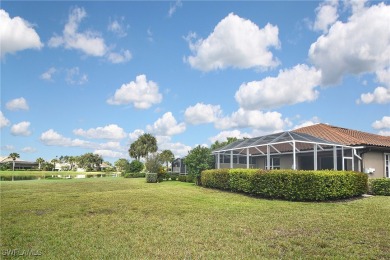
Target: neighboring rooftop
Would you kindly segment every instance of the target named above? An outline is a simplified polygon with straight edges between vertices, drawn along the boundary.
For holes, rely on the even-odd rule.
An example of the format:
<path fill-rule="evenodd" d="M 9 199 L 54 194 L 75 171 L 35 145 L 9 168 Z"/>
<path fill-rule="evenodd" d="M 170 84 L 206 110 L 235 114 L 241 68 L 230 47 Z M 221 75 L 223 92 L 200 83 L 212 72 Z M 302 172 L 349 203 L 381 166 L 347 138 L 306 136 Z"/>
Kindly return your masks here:
<path fill-rule="evenodd" d="M 333 142 L 342 144 L 350 146 L 375 146 L 390 147 L 390 137 L 354 130 L 320 123 L 313 125 L 309 126 L 300 128 L 293 130 L 293 132 L 304 133 Z"/>

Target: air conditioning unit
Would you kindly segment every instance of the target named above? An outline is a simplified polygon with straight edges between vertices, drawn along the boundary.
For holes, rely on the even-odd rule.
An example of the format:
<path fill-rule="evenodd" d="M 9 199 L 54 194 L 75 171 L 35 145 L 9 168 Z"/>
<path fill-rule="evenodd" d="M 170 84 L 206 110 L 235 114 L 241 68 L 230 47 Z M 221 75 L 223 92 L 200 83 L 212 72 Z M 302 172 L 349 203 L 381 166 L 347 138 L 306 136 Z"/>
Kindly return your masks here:
<path fill-rule="evenodd" d="M 371 174 L 375 172 L 375 168 L 365 168 L 364 171 L 364 173 L 369 174 Z"/>

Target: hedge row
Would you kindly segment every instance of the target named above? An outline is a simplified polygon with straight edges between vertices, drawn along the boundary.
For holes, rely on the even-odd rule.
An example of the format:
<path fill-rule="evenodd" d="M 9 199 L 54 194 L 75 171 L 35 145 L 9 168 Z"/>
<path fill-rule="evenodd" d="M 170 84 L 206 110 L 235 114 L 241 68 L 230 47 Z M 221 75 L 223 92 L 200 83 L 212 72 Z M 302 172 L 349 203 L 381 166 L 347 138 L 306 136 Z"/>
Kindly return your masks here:
<path fill-rule="evenodd" d="M 193 183 L 195 182 L 195 176 L 191 174 L 184 175 L 180 174 L 178 177 L 178 180 L 182 182 L 186 182 Z"/>
<path fill-rule="evenodd" d="M 377 195 L 390 196 L 390 179 L 388 178 L 382 178 L 380 179 L 370 179 L 369 182 L 369 190 L 370 194 Z"/>
<path fill-rule="evenodd" d="M 366 174 L 348 171 L 305 171 L 283 170 L 274 170 L 270 171 L 255 169 L 218 169 L 216 170 L 207 170 L 202 172 L 201 177 L 202 186 L 206 187 L 246 193 L 267 198 L 282 199 L 296 201 L 319 201 L 343 199 L 361 195 L 367 192 L 367 188 L 368 178 Z"/>
<path fill-rule="evenodd" d="M 126 172 L 128 173 L 124 173 L 122 174 L 124 178 L 144 178 L 146 176 L 144 172 Z"/>

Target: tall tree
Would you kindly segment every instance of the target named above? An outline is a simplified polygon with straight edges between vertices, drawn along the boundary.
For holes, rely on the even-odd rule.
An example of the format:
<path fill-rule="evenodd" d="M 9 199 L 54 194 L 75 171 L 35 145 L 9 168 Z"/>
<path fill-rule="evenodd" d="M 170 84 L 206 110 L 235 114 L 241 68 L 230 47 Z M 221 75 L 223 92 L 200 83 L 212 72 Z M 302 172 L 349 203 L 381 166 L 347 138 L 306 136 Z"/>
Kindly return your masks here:
<path fill-rule="evenodd" d="M 96 168 L 100 169 L 100 166 L 103 161 L 103 159 L 100 155 L 91 153 L 87 153 L 80 156 L 78 162 L 80 167 L 84 168 L 88 171 L 92 170 Z"/>
<path fill-rule="evenodd" d="M 68 161 L 70 165 L 70 169 L 73 170 L 74 166 L 77 161 L 77 157 L 75 156 L 69 156 Z"/>
<path fill-rule="evenodd" d="M 161 160 L 166 163 L 166 168 L 168 172 L 168 164 L 173 162 L 172 161 L 175 159 L 173 152 L 170 150 L 163 150 L 160 155 Z"/>
<path fill-rule="evenodd" d="M 129 149 L 128 151 L 131 158 L 135 158 L 136 160 L 140 160 L 142 153 L 141 149 L 142 149 L 141 145 L 137 140 L 131 144 Z"/>
<path fill-rule="evenodd" d="M 132 143 L 129 149 L 129 156 L 138 160 L 142 157 L 144 158 L 148 156 L 149 153 L 153 153 L 157 152 L 158 147 L 157 146 L 157 142 L 156 138 L 152 135 L 148 133 L 144 133 L 146 134 L 141 135 L 136 141 Z"/>
<path fill-rule="evenodd" d="M 15 162 L 17 158 L 20 158 L 20 155 L 17 153 L 10 153 L 9 158 L 11 158 L 13 161 L 13 172 L 15 169 Z"/>
<path fill-rule="evenodd" d="M 54 166 L 53 169 L 55 172 L 56 168 L 56 164 L 59 163 L 59 159 L 57 158 L 55 158 L 51 160 L 51 162 Z"/>
<path fill-rule="evenodd" d="M 42 158 L 40 157 L 36 159 L 36 161 L 39 165 L 39 169 L 41 170 L 42 164 L 46 161 Z"/>
<path fill-rule="evenodd" d="M 117 171 L 121 172 L 125 172 L 127 168 L 128 169 L 129 168 L 129 164 L 130 164 L 128 160 L 124 158 L 123 158 L 116 160 L 114 164 L 117 169 Z"/>
<path fill-rule="evenodd" d="M 201 173 L 203 170 L 212 169 L 214 165 L 214 158 L 212 154 L 210 149 L 206 147 L 197 146 L 197 147 L 191 150 L 184 160 L 184 162 L 187 168 L 189 174 L 193 174 L 196 178 L 196 183 L 197 185 L 201 185 Z"/>

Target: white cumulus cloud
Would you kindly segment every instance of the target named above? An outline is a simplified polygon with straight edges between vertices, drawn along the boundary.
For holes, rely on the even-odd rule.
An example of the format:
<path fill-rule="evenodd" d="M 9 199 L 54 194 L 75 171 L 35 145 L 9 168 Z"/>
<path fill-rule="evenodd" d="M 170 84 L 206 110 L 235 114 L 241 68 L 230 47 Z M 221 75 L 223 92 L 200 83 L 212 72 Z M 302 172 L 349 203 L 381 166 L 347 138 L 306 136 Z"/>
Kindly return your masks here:
<path fill-rule="evenodd" d="M 364 103 L 367 104 L 374 103 L 381 104 L 385 104 L 390 103 L 390 88 L 380 87 L 382 86 L 375 88 L 375 90 L 371 93 L 367 93 L 361 94 L 360 100 Z"/>
<path fill-rule="evenodd" d="M 23 110 L 29 110 L 29 107 L 25 98 L 21 97 L 12 100 L 6 103 L 6 107 L 7 109 L 12 111 Z"/>
<path fill-rule="evenodd" d="M 385 104 L 390 103 L 390 66 L 389 68 L 377 71 L 376 73 L 377 81 L 381 84 L 387 85 L 385 86 L 387 87 L 380 86 L 376 87 L 372 93 L 367 93 L 361 94 L 360 100 L 358 100 L 358 103 L 362 102 L 366 104 L 374 103 L 381 104 Z"/>
<path fill-rule="evenodd" d="M 2 111 L 0 111 L 0 128 L 6 127 L 10 125 L 10 121 L 3 115 Z"/>
<path fill-rule="evenodd" d="M 215 136 L 209 138 L 209 141 L 212 143 L 217 142 L 215 141 L 223 142 L 227 141 L 227 138 L 234 137 L 238 139 L 249 138 L 251 137 L 251 135 L 247 133 L 242 133 L 241 131 L 237 130 L 233 130 L 231 131 L 223 131 L 219 133 Z"/>
<path fill-rule="evenodd" d="M 185 118 L 188 123 L 195 125 L 206 123 L 211 123 L 216 121 L 220 116 L 222 112 L 222 111 L 219 105 L 214 105 L 201 103 L 197 103 L 196 105 L 188 107 L 185 111 Z"/>
<path fill-rule="evenodd" d="M 160 151 L 167 150 L 171 150 L 175 156 L 175 158 L 180 158 L 185 156 L 189 154 L 187 153 L 192 149 L 191 146 L 189 146 L 179 142 L 172 142 L 171 137 L 169 136 L 156 136 L 158 146 Z"/>
<path fill-rule="evenodd" d="M 137 139 L 143 134 L 145 133 L 144 130 L 140 129 L 137 129 L 133 131 L 134 132 L 129 133 L 129 137 L 131 141 L 133 141 Z"/>
<path fill-rule="evenodd" d="M 43 45 L 40 40 L 39 36 L 31 24 L 20 17 L 11 18 L 8 13 L 4 9 L 0 9 L 0 47 L 1 59 L 8 53 L 13 53 L 27 49 L 42 49 Z"/>
<path fill-rule="evenodd" d="M 79 30 L 79 26 L 83 19 L 87 18 L 87 14 L 84 8 L 77 8 L 72 9 L 69 15 L 68 20 L 63 30 L 62 35 L 55 35 L 51 37 L 48 43 L 49 47 L 56 48 L 62 46 L 67 49 L 73 49 L 78 50 L 89 56 L 104 57 L 109 61 L 113 63 L 121 63 L 129 61 L 131 58 L 131 54 L 129 50 L 123 50 L 120 52 L 115 52 L 111 50 L 113 48 L 107 46 L 104 39 L 99 32 L 88 30 L 81 32 Z M 109 23 L 108 30 L 112 31 L 121 37 L 126 36 L 125 25 L 116 20 Z"/>
<path fill-rule="evenodd" d="M 389 65 L 390 49 L 390 32 L 389 28 L 390 6 L 380 3 L 369 7 L 360 7 L 358 12 L 354 12 L 349 18 L 347 22 L 336 21 L 330 28 L 328 33 L 320 36 L 311 46 L 309 50 L 309 57 L 311 61 L 316 67 L 322 71 L 322 85 L 330 85 L 339 83 L 344 75 L 348 74 L 352 74 L 356 75 L 364 73 L 371 73 L 382 69 Z"/>
<path fill-rule="evenodd" d="M 289 123 L 286 119 L 282 119 L 282 115 L 278 112 L 264 112 L 257 110 L 244 110 L 243 108 L 239 108 L 238 111 L 233 112 L 231 116 L 224 117 L 217 121 L 215 123 L 216 128 L 221 129 L 244 128 L 252 128 L 265 131 L 267 132 L 271 132 L 282 129 Z"/>
<path fill-rule="evenodd" d="M 382 130 L 378 132 L 378 135 L 386 136 L 390 136 L 390 130 L 386 131 L 387 130 Z"/>
<path fill-rule="evenodd" d="M 389 67 L 381 70 L 376 71 L 376 75 L 377 79 L 378 82 L 384 84 L 388 87 L 390 87 L 390 65 L 389 63 Z"/>
<path fill-rule="evenodd" d="M 122 139 L 126 137 L 126 133 L 125 132 L 122 128 L 115 124 L 111 124 L 103 127 L 92 128 L 87 130 L 79 129 L 75 129 L 73 132 L 74 134 L 88 138 L 99 139 Z"/>
<path fill-rule="evenodd" d="M 190 49 L 193 53 L 193 56 L 190 56 L 186 59 L 191 66 L 202 71 L 209 71 L 231 67 L 243 69 L 253 68 L 264 69 L 277 66 L 280 63 L 274 58 L 272 52 L 268 50 L 271 47 L 279 48 L 280 44 L 278 36 L 278 27 L 270 24 L 260 29 L 256 24 L 249 20 L 240 17 L 231 13 L 219 22 L 212 33 L 205 39 L 199 39 L 192 43 L 196 34 L 191 34 L 187 37 Z"/>
<path fill-rule="evenodd" d="M 390 116 L 385 116 L 380 120 L 376 120 L 372 125 L 373 128 L 377 130 L 388 128 L 390 129 Z"/>
<path fill-rule="evenodd" d="M 15 124 L 11 126 L 11 134 L 17 136 L 28 136 L 32 134 L 31 130 L 29 129 L 30 125 L 30 122 L 26 121 L 22 121 L 21 123 Z"/>
<path fill-rule="evenodd" d="M 309 126 L 314 125 L 320 123 L 320 121 L 318 117 L 313 117 L 312 119 L 301 122 L 293 127 L 293 129 L 296 129 Z"/>
<path fill-rule="evenodd" d="M 314 68 L 308 66 L 300 63 L 291 69 L 281 70 L 280 71 L 277 77 L 268 77 L 260 81 L 255 81 L 242 84 L 236 93 L 235 98 L 242 108 L 249 109 L 273 108 L 288 105 L 309 101 L 313 101 L 317 98 L 319 93 L 315 88 L 320 84 L 321 78 L 321 73 Z"/>
<path fill-rule="evenodd" d="M 178 123 L 174 117 L 171 112 L 167 112 L 152 125 L 147 125 L 146 130 L 157 135 L 166 136 L 170 136 L 182 133 L 186 130 L 186 126 L 185 123 Z"/>
<path fill-rule="evenodd" d="M 49 129 L 41 134 L 40 138 L 41 142 L 45 144 L 45 145 L 54 146 L 62 146 L 69 147 L 74 146 L 85 147 L 89 145 L 89 142 L 84 141 L 79 139 L 73 139 L 65 137 L 60 134 L 52 129 Z"/>
<path fill-rule="evenodd" d="M 160 103 L 162 100 L 162 95 L 159 91 L 159 87 L 155 82 L 147 80 L 146 75 L 138 75 L 135 80 L 123 85 L 118 89 L 116 91 L 113 97 L 109 98 L 107 101 L 108 104 L 114 105 L 133 104 L 135 108 L 140 109 L 149 109 L 152 105 Z"/>
<path fill-rule="evenodd" d="M 122 152 L 115 151 L 111 150 L 98 149 L 96 150 L 92 153 L 100 155 L 103 157 L 118 158 L 124 158 L 128 157 L 128 155 Z"/>
<path fill-rule="evenodd" d="M 50 129 L 41 134 L 40 139 L 42 143 L 49 146 L 70 147 L 79 147 L 89 149 L 94 149 L 94 153 L 95 152 L 103 156 L 117 158 L 121 158 L 125 157 L 126 151 L 125 147 L 121 146 L 120 142 L 116 141 L 110 141 L 102 143 L 91 142 L 79 139 L 74 139 L 65 137 L 54 130 Z M 87 133 L 95 137 L 94 131 Z M 97 129 L 92 129 L 93 130 Z"/>
<path fill-rule="evenodd" d="M 78 27 L 81 22 L 87 15 L 86 11 L 82 8 L 75 8 L 69 13 L 68 21 L 65 26 L 63 32 L 62 36 L 53 36 L 49 41 L 49 47 L 58 47 L 63 46 L 67 49 L 75 49 L 79 50 L 88 55 L 101 57 L 105 55 L 107 51 L 107 47 L 103 39 L 99 33 L 87 30 L 83 32 L 78 32 Z"/>
<path fill-rule="evenodd" d="M 329 27 L 337 21 L 338 17 L 337 6 L 338 8 L 338 1 L 330 0 L 332 1 L 326 1 L 320 4 L 320 5 L 316 10 L 316 19 L 314 23 L 313 28 L 315 30 L 326 32 L 327 32 Z"/>
<path fill-rule="evenodd" d="M 29 153 L 35 153 L 37 150 L 35 148 L 31 147 L 25 147 L 21 149 L 22 152 Z"/>
<path fill-rule="evenodd" d="M 57 69 L 53 67 L 50 68 L 45 72 L 42 74 L 41 74 L 40 78 L 44 80 L 51 81 L 52 79 L 53 73 L 54 75 L 57 71 Z"/>
<path fill-rule="evenodd" d="M 122 50 L 122 51 L 118 53 L 119 52 L 111 52 L 107 54 L 107 58 L 110 62 L 115 63 L 123 63 L 131 60 L 132 56 L 131 52 L 128 50 Z"/>

